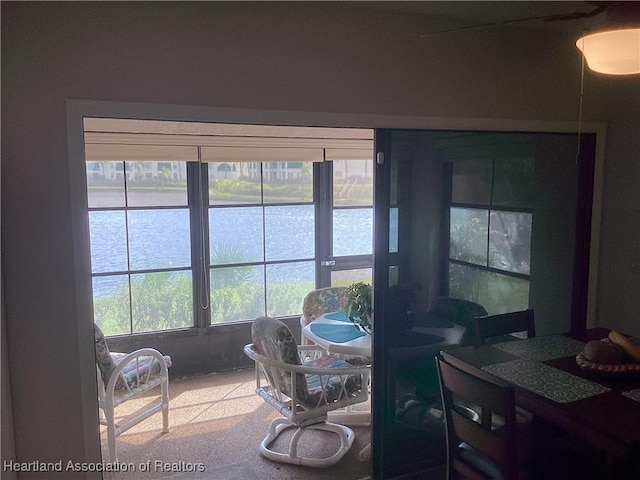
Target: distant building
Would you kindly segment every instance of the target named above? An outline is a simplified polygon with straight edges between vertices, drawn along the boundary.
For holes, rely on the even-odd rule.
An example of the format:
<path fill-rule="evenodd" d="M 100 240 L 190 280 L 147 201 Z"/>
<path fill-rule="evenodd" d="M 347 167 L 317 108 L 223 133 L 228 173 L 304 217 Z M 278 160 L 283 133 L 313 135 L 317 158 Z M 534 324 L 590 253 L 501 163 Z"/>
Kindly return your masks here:
<path fill-rule="evenodd" d="M 179 181 L 186 181 L 186 162 L 180 161 L 136 161 L 127 163 L 127 181 L 160 181 L 164 180 Z M 264 162 L 264 178 L 268 181 L 294 181 L 301 180 L 311 174 L 312 167 L 310 162 Z M 209 177 L 217 180 L 241 178 L 256 179 L 260 178 L 260 162 L 225 162 L 221 163 L 210 163 Z M 119 161 L 86 161 L 87 179 L 109 181 L 122 180 L 124 173 L 124 163 Z M 357 181 L 366 179 L 370 181 L 373 169 L 369 161 L 334 161 L 334 174 L 337 179 L 347 179 L 351 181 Z"/>
<path fill-rule="evenodd" d="M 158 162 L 150 161 L 136 162 L 128 162 L 127 181 L 134 181 L 151 180 L 156 181 L 160 180 L 182 181 L 186 181 L 186 162 L 180 162 L 164 161 Z M 93 180 L 102 180 L 109 181 L 122 180 L 124 173 L 124 163 L 119 161 L 86 161 L 87 178 Z"/>

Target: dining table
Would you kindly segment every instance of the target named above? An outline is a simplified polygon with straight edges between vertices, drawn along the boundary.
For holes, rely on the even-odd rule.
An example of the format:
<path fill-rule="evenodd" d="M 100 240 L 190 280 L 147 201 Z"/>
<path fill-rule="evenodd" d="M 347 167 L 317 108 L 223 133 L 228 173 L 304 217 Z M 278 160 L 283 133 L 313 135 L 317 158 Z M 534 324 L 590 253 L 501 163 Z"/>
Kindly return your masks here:
<path fill-rule="evenodd" d="M 308 340 L 323 347 L 329 354 L 348 355 L 355 355 L 368 358 L 372 358 L 372 335 L 361 327 L 350 320 L 344 311 L 323 313 L 302 329 L 302 336 Z M 391 348 L 419 352 L 421 347 L 425 347 L 436 344 L 443 346 L 457 346 L 463 341 L 465 334 L 465 327 L 456 324 L 444 325 L 435 323 L 431 325 L 427 324 L 413 327 L 404 332 L 396 334 L 390 341 Z"/>
<path fill-rule="evenodd" d="M 350 320 L 345 311 L 337 311 L 324 313 L 308 324 L 302 330 L 302 336 L 325 349 L 329 354 L 348 355 L 353 355 L 371 358 L 372 346 L 371 334 Z"/>
<path fill-rule="evenodd" d="M 610 374 L 587 369 L 577 365 L 576 356 L 583 351 L 587 341 L 606 338 L 610 330 L 602 328 L 587 329 L 581 335 L 559 334 L 534 337 L 527 339 L 506 341 L 478 346 L 468 346 L 441 352 L 442 357 L 447 361 L 464 369 L 476 369 L 494 376 L 514 386 L 516 404 L 532 414 L 580 439 L 604 454 L 607 460 L 607 478 L 619 478 L 619 471 L 625 471 L 624 478 L 639 478 L 633 476 L 640 472 L 640 378 L 637 374 Z"/>

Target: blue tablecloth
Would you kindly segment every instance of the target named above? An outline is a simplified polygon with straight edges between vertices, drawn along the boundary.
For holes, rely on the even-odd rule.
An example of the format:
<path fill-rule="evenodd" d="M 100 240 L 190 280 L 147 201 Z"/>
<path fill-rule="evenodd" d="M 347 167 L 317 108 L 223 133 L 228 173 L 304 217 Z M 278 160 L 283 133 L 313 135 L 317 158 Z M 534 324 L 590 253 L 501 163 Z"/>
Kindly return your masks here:
<path fill-rule="evenodd" d="M 346 312 L 342 311 L 337 311 L 339 312 L 335 312 L 327 314 L 326 314 L 324 318 L 339 321 L 347 322 L 351 322 L 351 320 L 347 317 Z"/>
<path fill-rule="evenodd" d="M 316 335 L 335 343 L 344 343 L 366 335 L 366 334 L 354 325 L 327 324 L 321 323 L 311 323 L 309 329 Z"/>

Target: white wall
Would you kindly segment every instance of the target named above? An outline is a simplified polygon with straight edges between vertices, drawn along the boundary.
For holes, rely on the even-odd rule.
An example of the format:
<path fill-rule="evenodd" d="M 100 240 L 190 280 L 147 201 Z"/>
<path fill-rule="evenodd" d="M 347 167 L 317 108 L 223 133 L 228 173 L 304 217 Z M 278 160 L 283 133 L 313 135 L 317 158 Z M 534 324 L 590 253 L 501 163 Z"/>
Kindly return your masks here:
<path fill-rule="evenodd" d="M 600 271 L 597 300 L 597 321 L 602 325 L 628 333 L 640 336 L 640 271 L 632 271 L 631 265 L 632 259 L 640 259 L 640 106 L 637 99 L 640 94 L 640 76 L 636 76 L 636 85 L 635 96 L 629 96 L 630 102 L 625 107 L 617 109 L 617 114 L 609 119 L 607 138 L 608 145 L 605 169 L 604 183 L 600 262 Z"/>
<path fill-rule="evenodd" d="M 91 354 L 90 320 L 79 316 L 77 306 L 87 290 L 75 286 L 73 239 L 65 103 L 69 99 L 94 100 L 349 114 L 357 124 L 358 114 L 448 117 L 493 119 L 576 120 L 581 59 L 570 42 L 550 34 L 518 34 L 502 29 L 476 33 L 468 44 L 469 34 L 420 39 L 429 19 L 340 5 L 307 3 L 133 2 L 2 2 L 2 258 L 17 454 L 19 461 L 96 460 L 99 448 L 91 392 L 82 382 L 88 371 L 78 360 Z M 608 283 L 599 289 L 600 322 L 638 332 L 638 274 L 621 274 L 628 255 L 625 239 L 638 235 L 639 122 L 640 94 L 637 78 L 606 79 L 591 75 L 586 79 L 585 120 L 609 122 L 603 217 L 601 276 Z M 635 215 L 635 225 L 623 213 Z"/>

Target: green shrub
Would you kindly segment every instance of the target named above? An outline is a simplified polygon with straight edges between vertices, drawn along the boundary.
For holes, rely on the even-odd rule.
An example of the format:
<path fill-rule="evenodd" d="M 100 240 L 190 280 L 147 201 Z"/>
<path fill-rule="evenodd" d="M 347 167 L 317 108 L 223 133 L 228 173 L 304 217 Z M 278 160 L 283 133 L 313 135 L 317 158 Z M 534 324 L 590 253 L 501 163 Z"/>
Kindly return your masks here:
<path fill-rule="evenodd" d="M 114 335 L 182 328 L 193 326 L 193 290 L 191 277 L 183 273 L 162 272 L 133 276 L 131 288 L 132 298 L 130 308 L 128 287 L 122 287 L 112 296 L 96 298 L 94 302 L 94 313 L 96 322 L 103 330 L 106 335 Z M 251 320 L 265 314 L 264 291 L 262 285 L 240 281 L 225 285 L 212 291 L 210 309 L 212 325 L 233 321 Z M 313 282 L 277 284 L 268 286 L 268 314 L 273 316 L 296 315 L 301 312 L 304 296 L 315 287 Z"/>

